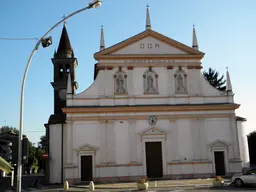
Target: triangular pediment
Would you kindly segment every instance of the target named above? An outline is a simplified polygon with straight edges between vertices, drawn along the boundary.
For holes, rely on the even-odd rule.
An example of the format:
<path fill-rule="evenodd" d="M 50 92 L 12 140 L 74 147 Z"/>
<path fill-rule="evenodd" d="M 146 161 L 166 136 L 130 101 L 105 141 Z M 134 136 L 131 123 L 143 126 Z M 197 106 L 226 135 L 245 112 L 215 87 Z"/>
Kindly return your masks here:
<path fill-rule="evenodd" d="M 173 55 L 185 56 L 187 55 L 191 56 L 195 56 L 201 59 L 204 55 L 204 53 L 196 50 L 188 46 L 174 40 L 152 30 L 147 30 L 132 37 L 110 47 L 94 54 L 96 60 L 107 58 L 116 57 L 123 57 L 141 55 L 145 56 L 164 55 L 164 56 Z"/>
<path fill-rule="evenodd" d="M 209 144 L 211 147 L 228 147 L 228 144 L 226 142 L 219 140 L 217 140 Z"/>
<path fill-rule="evenodd" d="M 147 129 L 140 132 L 139 131 L 139 135 L 145 136 L 146 135 L 165 135 L 169 133 L 164 130 L 162 130 L 158 128 L 154 127 L 151 127 Z"/>
<path fill-rule="evenodd" d="M 97 150 L 97 148 L 91 145 L 87 144 L 83 145 L 77 148 L 76 151 L 89 151 L 93 152 Z"/>

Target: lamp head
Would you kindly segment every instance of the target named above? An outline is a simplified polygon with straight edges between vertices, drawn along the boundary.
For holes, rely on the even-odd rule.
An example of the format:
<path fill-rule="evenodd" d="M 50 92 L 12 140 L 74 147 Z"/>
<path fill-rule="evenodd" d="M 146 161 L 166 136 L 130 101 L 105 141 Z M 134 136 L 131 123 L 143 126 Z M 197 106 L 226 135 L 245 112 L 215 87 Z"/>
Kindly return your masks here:
<path fill-rule="evenodd" d="M 91 3 L 90 2 L 88 7 L 91 8 L 97 8 L 101 6 L 102 2 L 102 0 L 93 0 Z"/>
<path fill-rule="evenodd" d="M 42 43 L 43 48 L 49 47 L 52 43 L 52 37 L 51 36 L 49 37 L 42 39 L 41 43 Z"/>

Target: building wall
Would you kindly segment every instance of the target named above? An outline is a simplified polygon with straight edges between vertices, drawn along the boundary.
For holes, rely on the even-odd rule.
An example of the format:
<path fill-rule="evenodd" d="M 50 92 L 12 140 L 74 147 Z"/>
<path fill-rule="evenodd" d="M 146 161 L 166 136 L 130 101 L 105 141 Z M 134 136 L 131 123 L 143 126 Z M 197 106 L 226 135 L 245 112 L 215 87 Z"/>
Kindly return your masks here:
<path fill-rule="evenodd" d="M 249 151 L 248 147 L 248 143 L 245 127 L 243 125 L 243 121 L 237 121 L 237 128 L 239 143 L 239 150 L 243 168 L 247 168 L 250 167 Z"/>
<path fill-rule="evenodd" d="M 132 70 L 128 70 L 126 67 L 121 70 L 127 74 L 127 95 L 114 95 L 114 80 L 113 76 L 118 70 L 118 68 L 114 68 L 111 70 L 100 70 L 96 79 L 90 87 L 83 92 L 78 94 L 74 96 L 74 100 L 68 100 L 66 105 L 75 105 L 73 106 L 86 105 L 88 106 L 93 105 L 133 105 L 148 104 L 149 102 L 153 104 L 173 104 L 206 103 L 221 103 L 228 102 L 232 96 L 226 96 L 224 92 L 219 91 L 211 86 L 204 78 L 201 73 L 199 69 L 188 69 L 185 67 L 182 68 L 187 75 L 187 79 L 188 94 L 175 94 L 175 82 L 174 75 L 178 68 L 179 67 L 175 67 L 169 71 L 166 67 L 153 67 L 152 70 L 158 74 L 158 94 L 145 95 L 144 92 L 143 75 L 149 68 L 135 68 Z M 76 98 L 96 98 L 98 99 L 82 100 L 76 100 Z M 155 99 L 146 99 L 146 97 L 155 97 Z"/>
<path fill-rule="evenodd" d="M 62 125 L 60 124 L 51 124 L 53 125 L 49 125 L 50 136 L 49 143 L 50 148 L 49 149 L 49 158 L 50 162 L 49 166 L 50 177 L 49 182 L 53 184 L 56 183 L 61 183 L 62 181 Z"/>
<path fill-rule="evenodd" d="M 221 150 L 225 151 L 226 165 L 226 170 L 227 174 L 241 171 L 241 163 L 232 160 L 236 158 L 233 152 L 234 142 L 229 128 L 230 124 L 230 118 L 210 118 L 206 119 L 182 119 L 172 120 L 164 119 L 158 120 L 156 125 L 152 128 L 148 123 L 148 120 L 122 120 L 106 122 L 93 121 L 79 121 L 73 122 L 73 148 L 77 149 L 82 146 L 89 145 L 95 149 L 95 153 L 89 150 L 78 153 L 73 149 L 73 168 L 68 167 L 69 172 L 75 173 L 67 179 L 75 179 L 79 180 L 80 176 L 79 159 L 81 154 L 93 154 L 94 164 L 93 178 L 97 179 L 112 179 L 117 177 L 126 178 L 134 178 L 146 175 L 145 148 L 145 142 L 150 141 L 161 141 L 162 145 L 163 167 L 164 177 L 174 178 L 187 177 L 198 177 L 214 175 L 214 163 L 213 150 Z M 161 133 L 151 134 L 146 133 L 153 128 L 163 131 Z M 220 141 L 225 144 L 220 145 L 215 141 Z"/>

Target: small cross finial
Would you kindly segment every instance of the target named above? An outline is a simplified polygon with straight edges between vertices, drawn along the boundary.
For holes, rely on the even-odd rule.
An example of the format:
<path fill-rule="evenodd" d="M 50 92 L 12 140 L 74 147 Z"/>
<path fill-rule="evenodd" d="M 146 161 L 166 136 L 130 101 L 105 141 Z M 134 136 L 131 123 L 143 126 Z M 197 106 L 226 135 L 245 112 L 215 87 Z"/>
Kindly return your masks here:
<path fill-rule="evenodd" d="M 65 14 L 63 14 L 62 19 L 65 19 L 66 18 Z M 68 22 L 64 21 L 64 25 L 66 25 L 66 23 Z"/>
<path fill-rule="evenodd" d="M 101 25 L 101 29 L 102 28 L 105 26 Z"/>
<path fill-rule="evenodd" d="M 148 3 L 146 7 L 149 8 L 149 7 Z"/>
<path fill-rule="evenodd" d="M 228 67 L 226 67 L 226 70 L 228 70 Z"/>
<path fill-rule="evenodd" d="M 195 25 L 193 23 L 193 28 L 195 28 Z"/>

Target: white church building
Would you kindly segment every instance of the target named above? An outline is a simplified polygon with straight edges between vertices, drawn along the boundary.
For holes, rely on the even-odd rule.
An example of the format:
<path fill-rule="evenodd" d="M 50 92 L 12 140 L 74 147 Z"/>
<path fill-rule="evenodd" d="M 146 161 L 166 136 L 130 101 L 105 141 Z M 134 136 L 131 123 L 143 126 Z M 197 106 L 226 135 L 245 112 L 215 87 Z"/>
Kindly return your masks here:
<path fill-rule="evenodd" d="M 80 93 L 76 93 L 77 85 L 75 78 L 75 70 L 78 63 L 74 54 L 64 25 L 58 51 L 53 59 L 54 67 L 54 83 L 55 109 L 46 126 L 49 145 L 48 174 L 50 183 L 60 183 L 66 180 L 75 183 L 86 181 L 133 181 L 141 177 L 156 178 L 171 178 L 169 179 L 211 177 L 217 175 L 230 175 L 242 171 L 242 167 L 248 166 L 248 148 L 243 126 L 244 118 L 237 117 L 235 111 L 240 105 L 235 103 L 228 70 L 226 74 L 226 91 L 220 91 L 210 85 L 201 72 L 204 53 L 199 50 L 195 29 L 193 27 L 193 35 L 192 46 L 188 46 L 152 30 L 148 8 L 147 7 L 146 20 L 146 30 L 140 33 L 108 48 L 105 49 L 103 27 L 101 31 L 100 51 L 93 55 L 97 63 L 95 67 L 95 80 L 89 88 Z"/>

